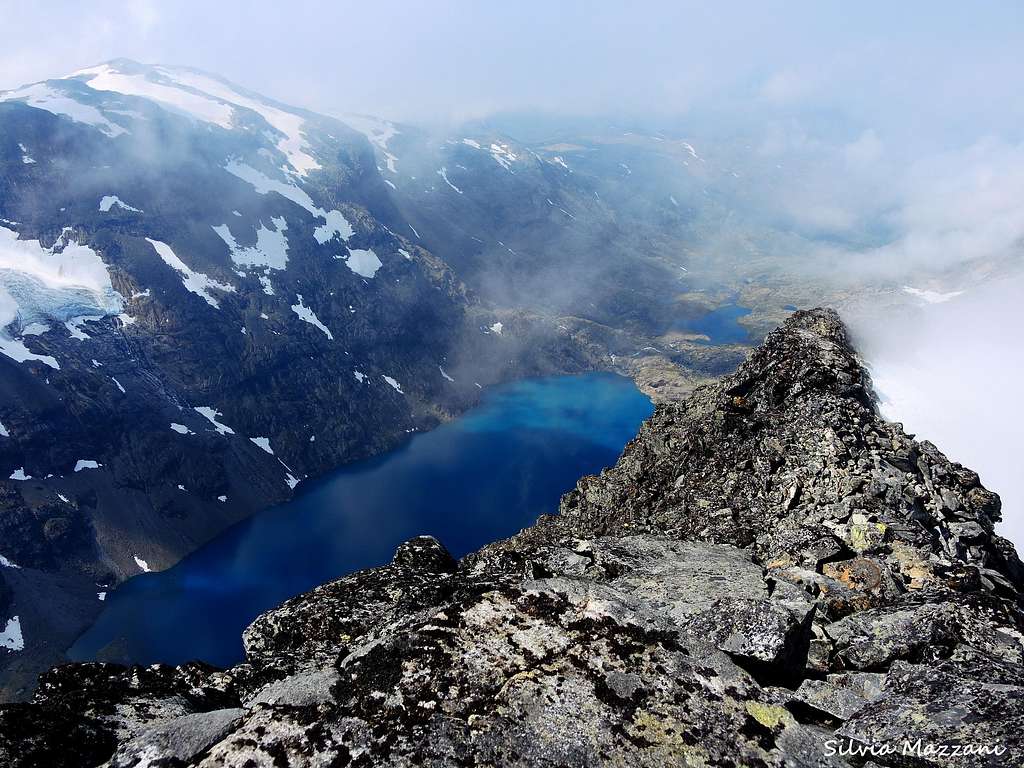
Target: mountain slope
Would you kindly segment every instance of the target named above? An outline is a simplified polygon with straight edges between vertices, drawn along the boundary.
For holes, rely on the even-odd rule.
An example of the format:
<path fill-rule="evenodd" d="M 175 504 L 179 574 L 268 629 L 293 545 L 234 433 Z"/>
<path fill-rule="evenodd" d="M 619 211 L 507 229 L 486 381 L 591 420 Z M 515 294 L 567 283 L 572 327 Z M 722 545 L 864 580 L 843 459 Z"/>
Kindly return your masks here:
<path fill-rule="evenodd" d="M 1011 545 L 992 532 L 1000 504 L 972 472 L 877 416 L 869 381 L 835 312 L 798 312 L 733 374 L 682 402 L 661 404 L 613 469 L 582 481 L 563 501 L 561 514 L 455 563 L 438 542 L 425 536 L 401 545 L 390 565 L 346 576 L 259 616 L 244 634 L 247 662 L 222 672 L 197 664 L 128 669 L 106 664 L 69 665 L 47 673 L 32 703 L 0 707 L 0 754 L 13 766 L 135 765 L 156 759 L 187 766 L 296 765 L 556 765 L 971 766 L 1019 764 L 1024 755 L 1019 701 L 1024 692 L 1023 569 Z"/>
<path fill-rule="evenodd" d="M 489 329 L 499 319 L 470 293 L 444 262 L 388 225 L 401 222 L 365 137 L 336 120 L 277 104 L 210 75 L 183 68 L 148 67 L 120 60 L 0 95 L 0 556 L 0 572 L 12 587 L 25 647 L 0 649 L 11 692 L 31 682 L 33 670 L 53 662 L 101 606 L 102 594 L 130 575 L 170 565 L 234 521 L 289 496 L 298 481 L 397 444 L 410 430 L 427 428 L 474 402 L 481 386 L 515 375 L 590 365 L 568 340 L 526 318 L 500 336 Z"/>

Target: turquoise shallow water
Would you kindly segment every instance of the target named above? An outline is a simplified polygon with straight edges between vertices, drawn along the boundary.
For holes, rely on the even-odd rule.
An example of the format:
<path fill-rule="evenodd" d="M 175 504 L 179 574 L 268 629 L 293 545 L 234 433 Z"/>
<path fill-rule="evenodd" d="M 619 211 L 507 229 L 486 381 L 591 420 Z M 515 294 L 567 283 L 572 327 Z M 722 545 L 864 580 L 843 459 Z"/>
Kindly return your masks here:
<path fill-rule="evenodd" d="M 346 466 L 309 486 L 289 503 L 262 512 L 232 528 L 167 571 L 134 577 L 109 596 L 104 612 L 69 652 L 74 660 L 88 660 L 112 642 L 135 663 L 176 663 L 199 658 L 223 666 L 242 660 L 241 631 L 256 615 L 303 591 L 352 571 L 388 562 L 397 544 L 419 533 L 437 536 L 457 557 L 528 526 L 541 514 L 556 511 L 559 498 L 583 475 L 611 466 L 653 407 L 628 379 L 608 374 L 588 374 L 522 381 L 488 391 L 481 405 L 454 421 L 414 438 L 383 456 Z"/>

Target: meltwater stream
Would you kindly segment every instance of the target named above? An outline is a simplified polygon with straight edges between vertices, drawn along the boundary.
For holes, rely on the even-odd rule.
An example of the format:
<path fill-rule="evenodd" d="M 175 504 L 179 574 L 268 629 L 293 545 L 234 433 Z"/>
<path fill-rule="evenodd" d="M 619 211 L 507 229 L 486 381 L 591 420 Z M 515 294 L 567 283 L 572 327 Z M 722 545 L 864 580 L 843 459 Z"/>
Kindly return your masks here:
<path fill-rule="evenodd" d="M 555 512 L 560 495 L 572 488 L 580 476 L 611 466 L 653 407 L 628 379 L 609 374 L 588 374 L 521 381 L 492 390 L 478 407 L 382 456 L 347 466 L 314 483 L 291 502 L 262 512 L 235 526 L 167 571 L 136 576 L 110 595 L 104 612 L 69 652 L 73 660 L 91 660 L 99 656 L 145 664 L 158 661 L 175 664 L 196 658 L 225 667 L 242 660 L 241 631 L 255 616 L 290 597 L 352 571 L 387 563 L 399 543 L 418 534 L 434 534 L 457 557 L 533 523 L 539 514 Z"/>

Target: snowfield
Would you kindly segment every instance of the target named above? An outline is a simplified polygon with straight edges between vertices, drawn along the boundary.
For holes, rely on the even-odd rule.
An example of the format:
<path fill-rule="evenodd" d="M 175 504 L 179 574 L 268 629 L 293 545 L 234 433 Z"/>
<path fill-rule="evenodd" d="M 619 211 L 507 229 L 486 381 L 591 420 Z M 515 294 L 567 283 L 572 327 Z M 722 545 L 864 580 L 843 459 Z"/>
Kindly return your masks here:
<path fill-rule="evenodd" d="M 233 128 L 234 111 L 232 106 L 198 93 L 192 92 L 173 85 L 152 80 L 141 74 L 129 74 L 121 72 L 109 63 L 77 71 L 70 76 L 79 79 L 94 90 L 114 92 L 125 95 L 141 97 L 155 102 L 169 110 L 199 121 L 213 124 L 226 129 Z"/>
<path fill-rule="evenodd" d="M 313 156 L 303 133 L 304 121 L 300 116 L 239 92 L 223 81 L 188 69 L 161 67 L 157 71 L 176 84 L 202 92 L 212 97 L 254 112 L 264 119 L 281 137 L 276 144 L 277 148 L 285 157 L 288 164 L 300 177 L 322 167 Z"/>
<path fill-rule="evenodd" d="M 79 102 L 66 92 L 44 83 L 38 83 L 13 91 L 8 91 L 0 94 L 0 101 L 20 101 L 31 107 L 43 110 L 59 116 L 65 117 L 77 123 L 93 126 L 111 138 L 128 133 L 126 129 L 108 120 L 100 110 L 93 106 Z"/>

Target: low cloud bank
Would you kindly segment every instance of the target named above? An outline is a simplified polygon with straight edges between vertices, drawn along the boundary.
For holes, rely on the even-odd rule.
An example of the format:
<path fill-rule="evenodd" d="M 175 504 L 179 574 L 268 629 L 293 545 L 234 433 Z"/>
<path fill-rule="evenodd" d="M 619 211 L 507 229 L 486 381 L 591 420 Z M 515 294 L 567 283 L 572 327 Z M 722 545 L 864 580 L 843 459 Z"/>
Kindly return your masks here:
<path fill-rule="evenodd" d="M 1024 374 L 1024 278 L 1016 277 L 989 283 L 943 303 L 871 313 L 864 309 L 849 311 L 847 318 L 871 372 L 885 417 L 903 423 L 906 430 L 934 443 L 950 458 L 978 471 L 984 485 L 1002 496 L 1004 520 L 999 531 L 1024 551 L 1024 486 L 1020 479 L 1024 450 L 1024 412 L 1019 395 Z"/>

